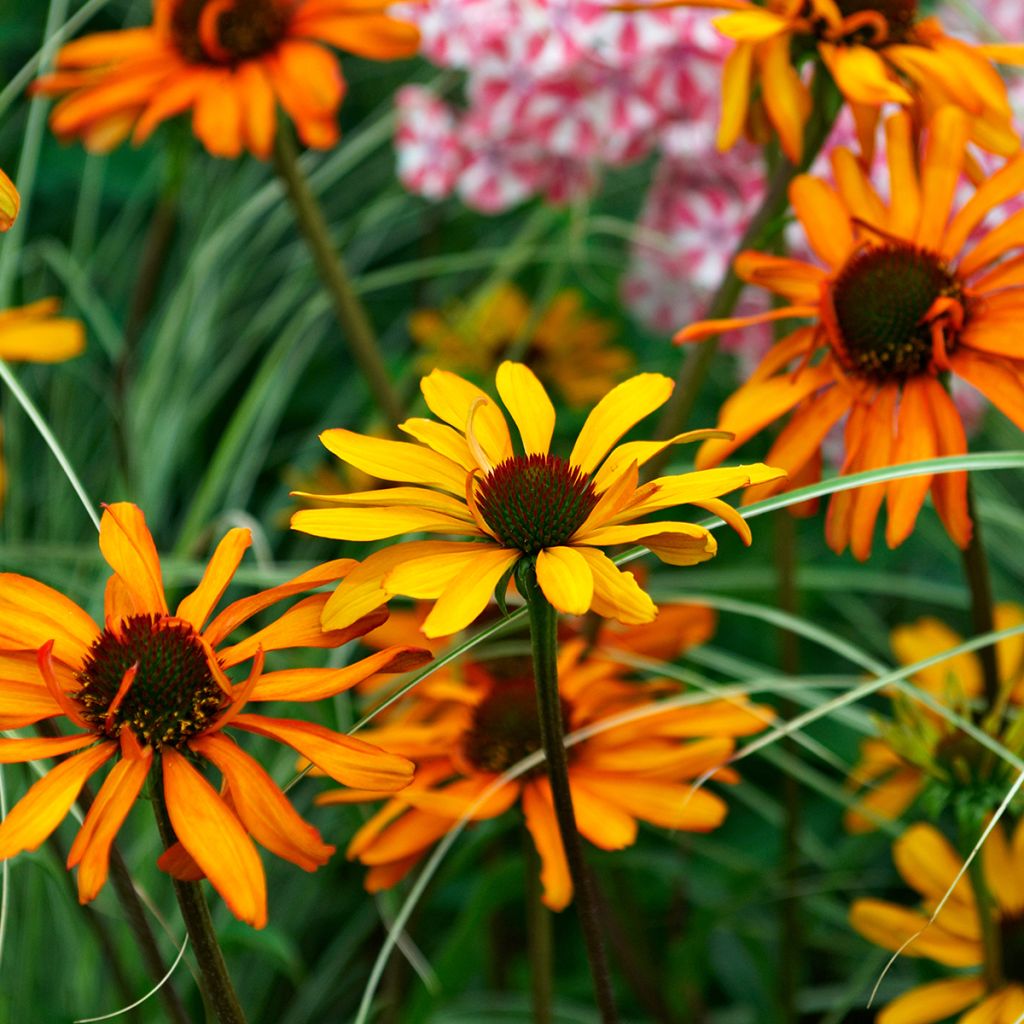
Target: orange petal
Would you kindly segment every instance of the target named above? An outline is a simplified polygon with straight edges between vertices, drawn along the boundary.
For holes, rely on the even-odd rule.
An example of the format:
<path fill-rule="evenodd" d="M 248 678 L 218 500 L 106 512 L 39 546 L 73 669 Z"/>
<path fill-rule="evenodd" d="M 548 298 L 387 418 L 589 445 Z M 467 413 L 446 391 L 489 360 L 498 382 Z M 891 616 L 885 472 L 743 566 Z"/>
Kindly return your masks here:
<path fill-rule="evenodd" d="M 546 779 L 538 779 L 525 786 L 522 795 L 522 805 L 526 824 L 541 860 L 541 878 L 544 904 L 552 910 L 563 910 L 572 899 L 573 887 L 554 809 L 550 786 Z"/>
<path fill-rule="evenodd" d="M 197 738 L 190 743 L 191 749 L 210 760 L 222 772 L 229 787 L 233 806 L 244 827 L 266 849 L 309 872 L 326 863 L 335 851 L 335 847 L 325 844 L 316 829 L 301 818 L 273 780 L 260 764 L 244 752 L 228 736 L 218 733 Z"/>
<path fill-rule="evenodd" d="M 177 838 L 225 901 L 235 916 L 256 928 L 262 928 L 267 921 L 265 876 L 257 851 L 239 820 L 208 782 L 192 766 L 186 758 L 171 747 L 164 747 L 162 753 L 164 795 L 171 824 Z"/>
<path fill-rule="evenodd" d="M 113 742 L 105 742 L 69 758 L 52 769 L 34 784 L 0 824 L 0 860 L 5 860 L 25 850 L 34 850 L 52 834 L 71 808 L 88 778 L 113 755 L 117 748 Z"/>
<path fill-rule="evenodd" d="M 101 522 L 100 549 L 111 568 L 120 578 L 133 600 L 135 614 L 167 614 L 168 610 L 164 593 L 159 558 L 151 535 L 146 525 L 144 515 L 138 507 L 128 501 L 105 506 Z"/>
<path fill-rule="evenodd" d="M 251 714 L 241 714 L 233 721 L 233 727 L 267 737 L 290 746 L 334 779 L 353 788 L 387 792 L 401 789 L 411 781 L 414 773 L 414 765 L 405 758 L 391 754 L 351 736 L 344 735 L 315 724 Z"/>
<path fill-rule="evenodd" d="M 74 603 L 55 590 L 30 578 L 11 573 L 1 573 L 0 578 L 0 644 L 4 647 L 36 650 L 49 641 L 54 641 L 54 653 L 59 660 L 76 669 L 81 667 L 83 658 L 90 645 L 100 635 L 100 629 L 92 619 Z"/>
<path fill-rule="evenodd" d="M 220 600 L 230 583 L 245 552 L 251 544 L 250 530 L 237 528 L 231 530 L 220 542 L 209 563 L 198 586 L 180 602 L 175 614 L 191 623 L 197 631 L 201 631 L 213 609 Z"/>

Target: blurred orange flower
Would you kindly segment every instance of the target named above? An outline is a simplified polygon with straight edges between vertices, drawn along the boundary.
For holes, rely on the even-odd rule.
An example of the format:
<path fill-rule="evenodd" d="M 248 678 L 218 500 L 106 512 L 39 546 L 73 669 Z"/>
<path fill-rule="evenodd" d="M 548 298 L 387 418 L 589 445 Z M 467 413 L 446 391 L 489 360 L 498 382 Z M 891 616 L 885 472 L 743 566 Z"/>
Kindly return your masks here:
<path fill-rule="evenodd" d="M 429 690 L 418 688 L 377 728 L 366 731 L 367 737 L 419 762 L 416 780 L 365 824 L 351 841 L 347 854 L 370 868 L 365 884 L 370 892 L 388 888 L 402 879 L 511 766 L 542 748 L 530 658 L 525 656 L 464 663 L 459 675 L 441 670 L 428 680 Z M 722 766 L 734 750 L 734 737 L 758 732 L 771 721 L 771 711 L 740 700 L 721 700 L 663 711 L 632 723 L 616 725 L 568 748 L 570 782 L 580 834 L 602 849 L 622 849 L 636 842 L 638 820 L 673 830 L 705 832 L 720 826 L 728 810 L 724 800 L 704 788 L 694 789 L 689 782 L 713 767 L 718 781 L 737 782 L 736 773 Z M 578 639 L 562 644 L 559 659 L 559 686 L 566 732 L 590 726 L 621 712 L 648 707 L 656 697 L 679 690 L 668 680 L 643 683 L 625 678 L 627 670 L 610 659 L 585 657 L 585 641 Z M 542 862 L 541 877 L 546 905 L 559 911 L 572 899 L 572 885 L 559 834 L 549 783 L 541 766 L 502 786 L 471 813 L 473 821 L 494 818 L 518 803 Z M 388 798 L 390 793 L 330 791 L 317 797 L 318 804 L 345 804 Z"/>
<path fill-rule="evenodd" d="M 162 121 L 191 109 L 194 133 L 213 155 L 232 158 L 246 150 L 263 159 L 271 155 L 279 105 L 292 120 L 305 145 L 328 148 L 339 139 L 336 115 L 346 89 L 339 63 L 327 47 L 333 47 L 365 57 L 386 60 L 414 55 L 418 47 L 418 28 L 387 16 L 388 0 L 155 0 L 153 22 L 149 27 L 96 34 L 67 44 L 57 56 L 57 71 L 36 81 L 33 92 L 63 97 L 51 114 L 51 128 L 61 140 L 81 138 L 89 150 L 108 151 L 130 136 L 140 145 Z"/>
<path fill-rule="evenodd" d="M 232 603 L 209 621 L 251 540 L 247 529 L 233 529 L 220 542 L 198 586 L 171 613 L 166 602 L 158 556 L 140 509 L 122 502 L 104 511 L 99 543 L 113 574 L 106 587 L 103 628 L 64 595 L 28 577 L 0 573 L 0 729 L 14 729 L 61 717 L 79 729 L 74 735 L 0 740 L 0 763 L 18 763 L 73 754 L 37 781 L 0 824 L 0 860 L 38 847 L 64 819 L 89 777 L 116 758 L 71 848 L 67 866 L 77 866 L 80 901 L 92 901 L 106 881 L 110 846 L 154 767 L 177 841 L 158 862 L 178 878 L 208 878 L 237 917 L 259 928 L 266 923 L 266 882 L 253 841 L 310 872 L 325 863 L 334 850 L 295 812 L 269 774 L 227 736 L 227 727 L 287 744 L 342 784 L 396 791 L 410 782 L 414 766 L 403 758 L 315 724 L 242 712 L 248 702 L 288 700 L 306 702 L 333 696 L 381 670 L 400 671 L 423 663 L 430 655 L 416 647 L 390 647 L 343 669 L 296 669 L 263 673 L 264 652 L 286 648 L 335 648 L 379 625 L 385 616 L 373 613 L 344 630 L 322 633 L 318 621 L 326 595 L 310 595 L 237 644 L 224 643 L 239 626 L 272 605 L 342 577 L 355 564 L 346 559 L 326 564 L 286 583 Z M 196 768 L 197 759 L 214 765 L 224 778 L 220 795 Z M 252 665 L 245 681 L 232 683 L 225 671 L 247 662 Z"/>
<path fill-rule="evenodd" d="M 837 187 L 805 174 L 794 181 L 789 196 L 813 251 L 826 266 L 754 251 L 741 252 L 735 267 L 742 279 L 780 294 L 788 304 L 753 317 L 699 322 L 678 332 L 677 342 L 699 341 L 751 323 L 808 318 L 813 321 L 774 344 L 752 376 L 722 407 L 718 427 L 735 438 L 707 441 L 697 457 L 698 468 L 715 465 L 768 425 L 796 409 L 765 459 L 788 472 L 793 486 L 808 483 L 820 475 L 822 441 L 846 416 L 844 474 L 967 452 L 962 419 L 947 390 L 946 374 L 954 374 L 974 386 L 1019 427 L 1024 428 L 1024 352 L 1018 330 L 1024 311 L 1024 259 L 1020 212 L 971 241 L 988 213 L 1024 188 L 1024 154 L 1015 157 L 982 184 L 971 199 L 955 213 L 951 209 L 964 166 L 969 123 L 956 107 L 946 107 L 932 121 L 920 163 L 910 118 L 902 112 L 886 122 L 892 200 L 887 204 L 872 186 L 855 155 L 839 147 L 832 156 Z M 910 477 L 836 494 L 830 502 L 826 526 L 827 541 L 839 553 L 849 545 L 857 559 L 867 559 L 880 506 L 888 499 L 887 543 L 894 548 L 910 535 L 929 489 L 943 524 L 956 544 L 964 548 L 972 537 L 964 472 Z M 782 480 L 757 493 L 786 487 Z"/>
<path fill-rule="evenodd" d="M 20 206 L 20 196 L 13 183 L 1 169 L 0 172 L 0 232 L 5 232 L 11 228 L 17 217 Z"/>

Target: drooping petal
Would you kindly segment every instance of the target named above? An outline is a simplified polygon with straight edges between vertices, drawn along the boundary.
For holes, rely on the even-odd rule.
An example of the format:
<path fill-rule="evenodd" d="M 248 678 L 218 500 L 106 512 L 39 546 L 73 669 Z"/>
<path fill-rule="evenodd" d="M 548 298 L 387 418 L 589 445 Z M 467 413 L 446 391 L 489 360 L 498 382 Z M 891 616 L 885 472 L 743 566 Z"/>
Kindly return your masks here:
<path fill-rule="evenodd" d="M 892 458 L 895 464 L 930 459 L 938 453 L 934 426 L 929 409 L 929 391 L 926 378 L 910 378 L 905 382 L 897 422 L 897 432 Z M 917 517 L 933 479 L 931 473 L 890 481 L 888 495 L 888 516 L 886 540 L 890 548 L 894 548 L 903 542 L 913 530 Z"/>
<path fill-rule="evenodd" d="M 81 667 L 83 658 L 90 645 L 100 634 L 100 629 L 92 619 L 73 602 L 56 590 L 27 577 L 11 573 L 1 573 L 0 578 L 0 645 L 5 647 L 36 650 L 49 641 L 54 641 L 54 653 L 59 660 L 77 669 Z"/>
<path fill-rule="evenodd" d="M 575 615 L 585 614 L 590 608 L 594 591 L 593 575 L 585 558 L 575 548 L 561 546 L 547 548 L 538 553 L 536 561 L 537 582 L 548 601 L 564 614 Z"/>
<path fill-rule="evenodd" d="M 433 638 L 457 633 L 475 620 L 487 606 L 499 582 L 506 572 L 523 554 L 518 550 L 488 547 L 482 547 L 481 552 L 452 577 L 438 597 L 422 628 L 424 635 Z"/>
<path fill-rule="evenodd" d="M 978 977 L 962 977 L 931 982 L 917 987 L 891 1001 L 878 1015 L 878 1024 L 937 1024 L 959 1013 L 984 995 L 986 990 L 983 980 Z"/>
<path fill-rule="evenodd" d="M 115 753 L 117 746 L 112 742 L 105 742 L 69 758 L 52 769 L 35 783 L 12 809 L 0 825 L 0 860 L 5 860 L 23 851 L 36 849 L 50 836 L 70 810 L 87 779 Z"/>
<path fill-rule="evenodd" d="M 537 779 L 525 786 L 522 793 L 522 805 L 526 824 L 541 860 L 541 877 L 544 904 L 552 910 L 563 910 L 572 899 L 573 888 L 556 817 L 549 782 L 545 779 Z"/>
<path fill-rule="evenodd" d="M 588 563 L 594 578 L 594 594 L 591 604 L 592 611 L 605 618 L 611 618 L 628 625 L 638 625 L 652 622 L 657 614 L 657 609 L 650 597 L 638 584 L 633 574 L 619 569 L 611 559 L 599 549 L 579 546 L 577 550 Z"/>
<path fill-rule="evenodd" d="M 981 942 L 963 939 L 944 930 L 940 922 L 930 925 L 927 916 L 919 911 L 874 899 L 863 899 L 855 902 L 850 913 L 850 923 L 854 929 L 874 944 L 893 951 L 899 949 L 913 936 L 918 935 L 903 951 L 902 955 L 931 958 L 948 966 L 959 967 L 976 966 L 982 962 Z"/>
<path fill-rule="evenodd" d="M 302 819 L 270 776 L 257 761 L 244 752 L 222 732 L 197 738 L 189 744 L 192 749 L 212 762 L 222 772 L 229 787 L 232 804 L 241 822 L 255 840 L 276 855 L 288 860 L 307 871 L 313 871 L 327 862 L 336 848 L 323 842 L 318 831 Z"/>
<path fill-rule="evenodd" d="M 164 747 L 162 753 L 163 783 L 168 815 L 176 837 L 238 918 L 256 928 L 263 928 L 267 919 L 265 877 L 258 853 L 239 820 L 213 788 L 184 756 L 171 747 Z"/>

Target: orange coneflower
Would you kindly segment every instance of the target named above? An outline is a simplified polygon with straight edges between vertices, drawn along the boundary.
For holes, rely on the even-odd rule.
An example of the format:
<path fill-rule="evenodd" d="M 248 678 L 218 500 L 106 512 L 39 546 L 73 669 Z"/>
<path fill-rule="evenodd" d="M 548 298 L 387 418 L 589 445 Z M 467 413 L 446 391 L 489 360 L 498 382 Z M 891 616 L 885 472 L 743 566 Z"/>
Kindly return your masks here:
<path fill-rule="evenodd" d="M 880 821 L 897 820 L 919 797 L 931 781 L 947 793 L 967 787 L 999 786 L 1010 768 L 1000 760 L 989 757 L 979 744 L 937 713 L 904 697 L 894 698 L 894 718 L 881 724 L 881 737 L 866 740 L 861 743 L 861 758 L 850 775 L 850 786 L 862 791 L 857 802 L 847 812 L 843 821 L 849 831 L 857 833 L 872 831 Z M 969 652 L 951 657 L 914 674 L 909 681 L 968 720 L 972 715 L 971 704 L 983 693 L 983 668 L 977 653 Z M 938 619 L 925 618 L 892 631 L 891 645 L 899 663 L 908 666 L 961 645 L 963 638 Z M 995 646 L 1000 685 L 999 700 L 1019 707 L 1024 701 L 1024 635 L 1001 639 Z M 1024 606 L 1003 602 L 994 609 L 994 629 L 1003 630 L 1024 624 Z M 1014 723 L 1003 731 L 1001 714 L 989 731 L 1002 733 L 994 737 L 1017 754 L 1021 742 L 1021 726 Z M 988 719 L 984 715 L 980 724 L 985 729 Z"/>
<path fill-rule="evenodd" d="M 417 779 L 363 826 L 349 845 L 348 856 L 370 867 L 365 886 L 372 892 L 395 885 L 510 767 L 542 747 L 530 659 L 502 658 L 465 664 L 459 675 L 436 674 L 429 691 L 417 691 L 368 736 L 418 761 Z M 736 774 L 723 766 L 734 749 L 733 737 L 758 732 L 771 720 L 770 712 L 742 701 L 717 701 L 663 711 L 634 723 L 614 726 L 568 749 L 569 777 L 580 833 L 600 849 L 622 849 L 635 843 L 638 820 L 670 829 L 705 832 L 720 826 L 728 809 L 723 799 L 705 789 L 694 789 L 689 782 L 708 769 L 719 768 L 716 779 L 737 782 Z M 673 683 L 628 681 L 624 668 L 608 658 L 585 658 L 583 640 L 572 640 L 562 645 L 559 661 L 559 688 L 566 731 L 576 730 L 631 709 L 647 706 Z M 572 884 L 562 847 L 549 783 L 540 767 L 503 786 L 471 813 L 474 821 L 496 817 L 518 803 L 542 861 L 543 900 L 551 909 L 563 909 L 572 899 Z M 316 798 L 319 804 L 355 803 L 391 797 L 387 793 L 330 791 Z"/>
<path fill-rule="evenodd" d="M 65 817 L 88 778 L 116 757 L 71 849 L 68 864 L 79 868 L 78 889 L 82 903 L 93 899 L 106 881 L 110 845 L 155 765 L 170 823 L 178 841 L 161 859 L 161 866 L 180 877 L 207 877 L 238 917 L 259 928 L 266 923 L 265 877 L 251 837 L 272 852 L 309 871 L 326 862 L 333 850 L 293 809 L 266 771 L 226 734 L 227 727 L 284 742 L 343 784 L 395 790 L 409 784 L 414 768 L 406 759 L 311 723 L 242 712 L 253 701 L 313 701 L 342 692 L 378 670 L 400 670 L 422 662 L 427 653 L 411 647 L 392 647 L 343 669 L 299 669 L 262 673 L 264 652 L 297 647 L 335 647 L 379 625 L 383 616 L 372 615 L 341 631 L 322 633 L 318 623 L 326 595 L 307 596 L 270 624 L 232 645 L 225 641 L 242 623 L 281 601 L 342 577 L 354 563 L 331 562 L 278 586 L 230 604 L 209 621 L 251 540 L 246 529 L 232 529 L 218 546 L 199 585 L 170 613 L 164 592 L 159 560 L 141 511 L 130 503 L 109 505 L 102 518 L 100 548 L 113 572 L 106 586 L 103 628 L 64 595 L 28 577 L 0 573 L 0 728 L 12 729 L 63 717 L 79 731 L 67 736 L 0 740 L 0 764 L 73 754 L 36 782 L 0 825 L 0 860 L 39 846 Z M 195 766 L 205 760 L 224 777 L 221 796 Z M 251 662 L 246 680 L 233 684 L 225 672 Z"/>
<path fill-rule="evenodd" d="M 153 22 L 149 27 L 96 34 L 68 44 L 57 55 L 57 72 L 40 79 L 33 88 L 38 93 L 63 96 L 51 115 L 51 128 L 62 139 L 82 138 L 88 148 L 105 152 L 131 136 L 136 144 L 143 142 L 162 121 L 192 109 L 194 132 L 212 155 L 235 158 L 245 149 L 264 159 L 271 153 L 279 105 L 294 122 L 301 138 L 309 146 L 326 149 L 338 140 L 336 117 L 346 87 L 338 62 L 327 46 L 376 59 L 392 59 L 413 55 L 419 46 L 416 26 L 387 17 L 388 0 L 155 0 Z"/>
<path fill-rule="evenodd" d="M 963 865 L 963 860 L 939 831 L 926 823 L 913 825 L 893 844 L 893 859 L 902 878 L 921 895 L 923 904 L 920 910 L 875 899 L 860 899 L 853 904 L 849 918 L 854 929 L 874 944 L 891 951 L 902 949 L 903 956 L 926 958 L 955 971 L 954 975 L 925 983 L 893 1000 L 878 1015 L 877 1024 L 932 1024 L 954 1018 L 961 1024 L 1016 1024 L 1024 1014 L 1024 971 L 1020 955 L 1024 936 L 1024 893 L 1019 882 L 1024 869 L 1024 823 L 1018 823 L 1010 841 L 999 824 L 990 832 L 979 855 L 988 895 L 985 902 L 994 919 L 997 945 L 1004 953 L 1002 965 L 987 964 L 976 895 L 969 877 L 960 878 L 934 923 L 928 921 L 939 901 L 946 897 Z"/>
<path fill-rule="evenodd" d="M 920 16 L 918 0 L 718 0 L 639 0 L 621 6 L 642 10 L 646 7 L 683 6 L 726 9 L 732 12 L 715 19 L 716 28 L 737 43 L 725 64 L 718 143 L 721 149 L 732 147 L 748 124 L 752 96 L 756 94 L 790 161 L 796 165 L 802 160 L 804 128 L 814 105 L 798 66 L 802 55 L 817 52 L 851 109 L 865 154 L 871 153 L 882 106 L 890 102 L 909 108 L 922 125 L 941 107 L 954 104 L 969 116 L 969 137 L 982 148 L 1008 157 L 1021 145 L 1012 123 L 1012 110 L 1004 83 L 991 61 L 1017 65 L 1024 63 L 1024 48 L 1012 45 L 972 45 L 946 34 L 938 18 Z"/>
<path fill-rule="evenodd" d="M 20 207 L 20 195 L 13 183 L 1 169 L 0 172 L 0 232 L 5 232 L 11 228 L 17 217 Z"/>
<path fill-rule="evenodd" d="M 503 412 L 482 390 L 453 373 L 436 369 L 420 383 L 427 407 L 443 422 L 415 417 L 399 426 L 420 444 L 372 438 L 339 428 L 321 434 L 324 446 L 346 462 L 378 478 L 412 485 L 348 494 L 313 496 L 335 502 L 339 508 L 301 510 L 291 518 L 294 530 L 340 540 L 373 541 L 411 533 L 462 535 L 467 541 L 442 540 L 395 544 L 370 556 L 335 593 L 325 609 L 324 627 L 337 628 L 397 594 L 436 601 L 422 628 L 429 638 L 459 632 L 483 612 L 494 592 L 522 558 L 534 560 L 539 587 L 553 606 L 566 614 L 594 613 L 629 624 L 652 621 L 658 610 L 630 573 L 621 571 L 602 549 L 613 545 L 642 544 L 670 565 L 692 565 L 714 557 L 717 542 L 704 527 L 684 521 L 636 521 L 686 503 L 720 515 L 749 543 L 749 527 L 719 496 L 740 487 L 777 479 L 781 472 L 761 464 L 662 477 L 640 486 L 637 468 L 670 445 L 709 435 L 702 430 L 663 441 L 616 442 L 640 420 L 666 402 L 674 386 L 669 378 L 651 372 L 630 378 L 609 392 L 590 413 L 567 460 L 550 452 L 556 410 L 536 376 L 523 364 L 504 362 L 496 373 L 496 389 L 519 429 L 523 449 L 517 453 Z"/>
<path fill-rule="evenodd" d="M 967 451 L 964 427 L 947 389 L 947 374 L 957 375 L 978 389 L 1018 426 L 1024 428 L 1024 351 L 1018 328 L 1024 313 L 1024 256 L 1003 257 L 1024 245 L 1024 214 L 1017 213 L 973 242 L 968 242 L 989 212 L 1024 188 L 1024 155 L 1018 155 L 988 179 L 955 215 L 950 210 L 964 164 L 968 125 L 962 112 L 948 106 L 933 119 L 919 167 L 915 159 L 910 118 L 901 112 L 887 122 L 888 156 L 893 198 L 888 204 L 878 196 L 852 152 L 838 148 L 834 155 L 835 187 L 809 175 L 795 179 L 789 195 L 813 251 L 827 266 L 747 250 L 735 262 L 740 277 L 782 295 L 789 304 L 752 318 L 700 322 L 679 332 L 677 341 L 697 341 L 746 324 L 789 318 L 814 320 L 774 345 L 748 382 L 722 406 L 719 428 L 736 434 L 732 441 L 708 441 L 698 455 L 697 466 L 713 465 L 772 422 L 796 409 L 766 458 L 786 470 L 795 481 L 808 482 L 820 473 L 821 441 L 846 416 L 844 474 Z M 830 546 L 841 552 L 848 544 L 859 559 L 869 556 L 875 521 L 884 499 L 888 499 L 887 541 L 892 548 L 908 538 L 929 489 L 945 527 L 958 546 L 966 547 L 971 535 L 964 473 L 914 476 L 833 496 L 825 529 Z"/>

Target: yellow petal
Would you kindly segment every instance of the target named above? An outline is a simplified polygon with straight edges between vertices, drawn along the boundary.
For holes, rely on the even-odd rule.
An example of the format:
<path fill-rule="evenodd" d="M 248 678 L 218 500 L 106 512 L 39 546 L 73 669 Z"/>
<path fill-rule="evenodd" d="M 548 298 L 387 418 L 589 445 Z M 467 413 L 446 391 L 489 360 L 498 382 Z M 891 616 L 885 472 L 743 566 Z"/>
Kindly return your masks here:
<path fill-rule="evenodd" d="M 918 935 L 903 951 L 902 955 L 931 958 L 948 966 L 959 967 L 977 966 L 982 962 L 981 942 L 973 942 L 953 935 L 943 929 L 940 923 L 928 925 L 928 918 L 920 912 L 874 899 L 864 899 L 855 901 L 850 912 L 850 923 L 857 932 L 878 946 L 893 951 L 900 949 L 912 936 Z"/>
<path fill-rule="evenodd" d="M 401 595 L 418 599 L 437 599 L 453 578 L 478 559 L 482 553 L 495 550 L 491 545 L 453 543 L 440 550 L 422 556 L 403 559 L 383 576 L 383 589 L 388 596 Z"/>
<path fill-rule="evenodd" d="M 545 389 L 532 371 L 523 364 L 506 361 L 499 366 L 496 377 L 496 384 L 499 395 L 512 417 L 520 433 L 526 454 L 548 454 L 555 423 L 555 412 L 554 407 Z"/>
<path fill-rule="evenodd" d="M 536 561 L 537 581 L 547 600 L 562 613 L 573 615 L 584 615 L 590 608 L 594 591 L 594 578 L 586 559 L 572 547 L 559 546 L 545 549 L 538 553 Z"/>
<path fill-rule="evenodd" d="M 985 995 L 985 984 L 980 978 L 964 977 L 965 978 L 946 979 L 921 985 L 890 1002 L 878 1015 L 876 1024 L 936 1024 L 955 1015 Z"/>
<path fill-rule="evenodd" d="M 674 387 L 672 380 L 660 374 L 647 373 L 638 375 L 618 385 L 601 400 L 588 416 L 570 455 L 570 463 L 588 474 L 593 472 L 620 438 L 638 422 L 667 401 Z"/>
<path fill-rule="evenodd" d="M 939 900 L 944 897 L 955 877 L 962 867 L 963 861 L 942 834 L 932 826 L 920 823 L 910 826 L 893 845 L 893 858 L 897 868 L 905 881 L 929 900 Z M 965 873 L 957 885 L 956 896 L 962 901 L 970 900 L 970 883 Z"/>
<path fill-rule="evenodd" d="M 477 524 L 426 509 L 401 507 L 302 509 L 293 514 L 290 527 L 296 531 L 337 540 L 370 541 L 389 538 L 407 533 L 440 533 L 462 535 L 483 535 Z"/>
<path fill-rule="evenodd" d="M 0 169 L 0 232 L 4 232 L 10 229 L 18 214 L 20 206 L 20 196 L 13 183 L 4 172 Z"/>
<path fill-rule="evenodd" d="M 85 349 L 85 334 L 83 325 L 78 320 L 48 316 L 14 317 L 9 314 L 0 315 L 0 358 L 11 361 L 24 361 L 44 363 L 61 362 L 79 355 Z"/>
<path fill-rule="evenodd" d="M 482 548 L 481 553 L 452 578 L 438 598 L 422 627 L 425 636 L 432 638 L 454 634 L 467 626 L 481 614 L 489 602 L 497 584 L 507 569 L 523 555 L 517 550 L 488 548 Z"/>
<path fill-rule="evenodd" d="M 587 561 L 594 578 L 594 594 L 590 608 L 601 617 L 611 618 L 628 625 L 636 625 L 648 623 L 654 620 L 657 614 L 657 609 L 650 597 L 637 583 L 632 573 L 620 570 L 610 558 L 597 548 L 579 547 L 577 551 Z"/>
<path fill-rule="evenodd" d="M 507 424 L 499 408 L 482 390 L 454 373 L 437 369 L 421 380 L 421 389 L 429 409 L 439 418 L 461 432 L 466 433 L 475 403 L 481 403 L 476 408 L 473 425 L 474 433 L 492 466 L 510 457 L 513 451 Z"/>

